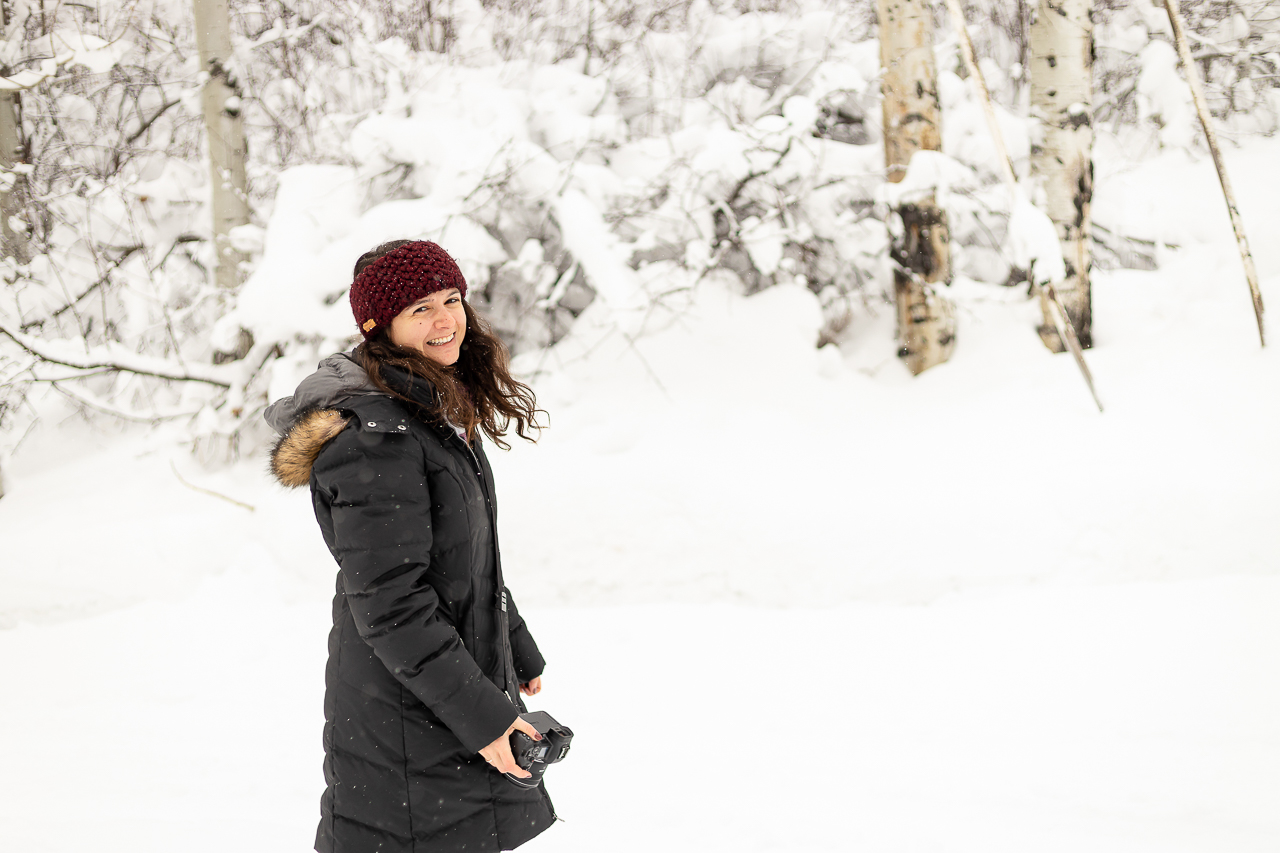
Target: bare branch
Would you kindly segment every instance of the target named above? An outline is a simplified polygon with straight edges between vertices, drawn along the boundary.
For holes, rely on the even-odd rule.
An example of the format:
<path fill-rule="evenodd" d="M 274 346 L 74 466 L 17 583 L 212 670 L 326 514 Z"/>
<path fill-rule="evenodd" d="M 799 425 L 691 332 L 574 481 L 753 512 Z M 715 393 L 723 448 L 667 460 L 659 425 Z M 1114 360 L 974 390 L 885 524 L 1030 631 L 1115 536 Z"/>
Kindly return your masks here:
<path fill-rule="evenodd" d="M 144 249 L 139 245 L 125 247 L 121 255 L 113 261 L 111 265 L 103 275 L 72 300 L 54 311 L 49 315 L 49 319 L 55 319 L 74 307 L 108 281 L 112 272 L 116 269 L 135 253 Z M 20 330 L 25 332 L 33 328 L 42 327 L 46 319 L 40 319 L 21 325 Z"/>
<path fill-rule="evenodd" d="M 1252 300 L 1261 345 L 1265 347 L 1264 307 L 1253 257 L 1249 247 L 1233 189 L 1226 170 L 1226 164 L 1220 149 L 1208 106 L 1186 39 L 1187 32 L 1184 27 L 1177 0 L 1163 0 L 1170 22 L 1178 52 L 1220 181 Z"/>
<path fill-rule="evenodd" d="M 170 459 L 172 472 L 182 484 L 192 490 L 198 492 L 227 501 L 251 512 L 255 512 L 255 507 L 212 490 L 193 485 L 182 477 L 174 462 Z"/>
<path fill-rule="evenodd" d="M 193 411 L 159 412 L 145 412 L 137 413 L 118 408 L 99 398 L 80 389 L 72 390 L 55 381 L 51 386 L 72 401 L 81 405 L 123 420 L 142 423 L 152 423 L 156 421 L 194 417 L 199 412 Z"/>
<path fill-rule="evenodd" d="M 181 103 L 178 99 L 165 102 L 153 115 L 142 123 L 137 130 L 126 138 L 124 144 L 128 145 L 133 143 L 141 137 L 152 125 L 156 121 L 164 115 L 171 108 Z"/>

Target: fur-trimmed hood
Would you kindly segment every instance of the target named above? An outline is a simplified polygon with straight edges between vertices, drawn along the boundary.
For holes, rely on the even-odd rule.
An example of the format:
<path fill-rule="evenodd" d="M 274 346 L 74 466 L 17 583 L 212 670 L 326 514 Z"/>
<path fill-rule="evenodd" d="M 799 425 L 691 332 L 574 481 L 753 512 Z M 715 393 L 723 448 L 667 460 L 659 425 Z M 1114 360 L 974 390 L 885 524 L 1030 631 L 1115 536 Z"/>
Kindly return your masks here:
<path fill-rule="evenodd" d="M 345 428 L 351 418 L 340 410 L 344 404 L 359 396 L 379 393 L 364 371 L 355 361 L 352 353 L 336 353 L 322 360 L 312 374 L 302 380 L 294 394 L 272 403 L 264 413 L 264 418 L 281 436 L 270 454 L 270 470 L 281 484 L 291 489 L 309 485 L 312 466 L 324 446 Z"/>
<path fill-rule="evenodd" d="M 289 488 L 298 488 L 308 486 L 315 461 L 326 444 L 344 430 L 352 418 L 335 409 L 316 409 L 304 414 L 295 421 L 290 429 L 277 442 L 270 455 L 270 470 L 281 484 Z"/>

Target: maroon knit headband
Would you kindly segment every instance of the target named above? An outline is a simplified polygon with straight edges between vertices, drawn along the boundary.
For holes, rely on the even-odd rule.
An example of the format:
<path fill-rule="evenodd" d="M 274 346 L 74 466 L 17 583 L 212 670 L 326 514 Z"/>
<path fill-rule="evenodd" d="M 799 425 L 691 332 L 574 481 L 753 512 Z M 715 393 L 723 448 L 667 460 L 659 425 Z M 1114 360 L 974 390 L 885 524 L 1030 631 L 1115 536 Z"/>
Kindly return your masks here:
<path fill-rule="evenodd" d="M 378 258 L 363 269 L 351 285 L 349 297 L 354 317 L 366 339 L 373 337 L 409 305 L 432 293 L 456 287 L 465 298 L 467 287 L 464 276 L 456 263 L 443 248 L 429 241 L 414 241 L 399 247 Z"/>

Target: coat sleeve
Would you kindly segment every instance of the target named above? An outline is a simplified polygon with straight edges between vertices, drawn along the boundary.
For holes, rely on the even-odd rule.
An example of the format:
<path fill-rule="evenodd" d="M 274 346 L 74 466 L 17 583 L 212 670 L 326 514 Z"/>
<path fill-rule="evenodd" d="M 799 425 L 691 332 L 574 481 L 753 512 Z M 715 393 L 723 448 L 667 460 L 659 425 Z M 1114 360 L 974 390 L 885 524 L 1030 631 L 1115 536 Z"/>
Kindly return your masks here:
<path fill-rule="evenodd" d="M 331 514 L 334 555 L 340 566 L 343 589 L 358 631 L 390 672 L 443 721 L 466 748 L 476 753 L 502 735 L 518 713 L 504 693 L 488 679 L 466 649 L 456 631 L 439 613 L 439 598 L 427 578 L 432 541 L 431 500 L 416 443 L 411 436 L 369 432 L 350 426 L 329 444 L 315 461 L 315 484 L 326 499 Z"/>
<path fill-rule="evenodd" d="M 508 613 L 510 621 L 509 630 L 514 665 L 518 680 L 523 684 L 541 675 L 545 668 L 545 661 L 523 618 L 519 613 L 509 589 L 504 587 L 507 593 Z"/>

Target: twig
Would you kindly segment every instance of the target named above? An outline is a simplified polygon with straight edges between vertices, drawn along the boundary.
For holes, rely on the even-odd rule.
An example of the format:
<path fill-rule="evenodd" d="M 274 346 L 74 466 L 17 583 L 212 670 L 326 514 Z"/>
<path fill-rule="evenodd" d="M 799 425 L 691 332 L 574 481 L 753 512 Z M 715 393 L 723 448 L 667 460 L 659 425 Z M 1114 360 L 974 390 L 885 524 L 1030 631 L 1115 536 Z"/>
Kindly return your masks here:
<path fill-rule="evenodd" d="M 967 30 L 963 12 L 958 0 L 946 0 L 954 27 L 957 33 L 963 59 L 978 90 L 979 98 L 993 139 L 1003 178 L 1012 187 L 1016 185 L 1016 177 L 1003 138 L 988 87 L 976 61 L 973 45 Z"/>
<path fill-rule="evenodd" d="M 1095 388 L 1091 374 L 1084 359 L 1083 352 L 1068 314 L 1053 284 L 1046 282 L 1042 287 L 1054 309 L 1049 312 L 1059 335 L 1066 343 L 1101 414 L 1104 410 Z"/>
<path fill-rule="evenodd" d="M 118 268 L 135 253 L 143 249 L 142 245 L 124 247 L 122 254 L 112 262 L 110 266 L 98 279 L 72 300 L 49 314 L 51 319 L 55 319 L 72 308 L 95 291 L 109 280 L 112 272 Z M 24 332 L 31 328 L 43 327 L 45 320 L 41 319 L 21 325 L 20 330 Z"/>
<path fill-rule="evenodd" d="M 48 382 L 55 390 L 75 402 L 79 404 L 119 419 L 139 423 L 153 423 L 157 421 L 193 417 L 199 412 L 193 411 L 139 413 L 131 413 L 115 407 L 97 398 L 82 391 L 73 391 L 60 383 L 66 380 L 57 380 Z"/>
<path fill-rule="evenodd" d="M 131 144 L 141 137 L 149 128 L 171 108 L 181 103 L 181 101 L 176 99 L 167 102 L 158 108 L 156 112 L 149 118 L 142 122 L 138 129 L 136 130 L 126 138 L 124 144 L 127 145 Z"/>
<path fill-rule="evenodd" d="M 1180 13 L 1177 0 L 1163 0 L 1172 28 L 1177 49 L 1218 174 L 1235 234 L 1254 308 L 1261 345 L 1265 346 L 1264 308 L 1258 282 L 1257 272 L 1246 238 L 1242 221 L 1216 135 L 1200 81 L 1195 71 Z"/>
<path fill-rule="evenodd" d="M 37 375 L 31 368 L 28 377 L 18 380 L 12 380 L 0 383 L 0 387 L 9 387 L 24 383 L 53 383 L 66 382 L 113 373 L 113 371 L 106 369 L 94 370 L 49 377 Z"/>
<path fill-rule="evenodd" d="M 757 171 L 751 171 L 740 180 L 725 200 L 724 204 L 731 207 L 748 183 L 755 179 L 768 174 L 779 167 L 791 150 L 795 138 L 791 136 L 772 165 L 766 169 Z"/>
<path fill-rule="evenodd" d="M 178 480 L 185 486 L 197 492 L 221 499 L 252 512 L 256 511 L 255 507 L 212 490 L 193 485 L 182 477 L 173 460 L 170 460 L 171 468 Z"/>

